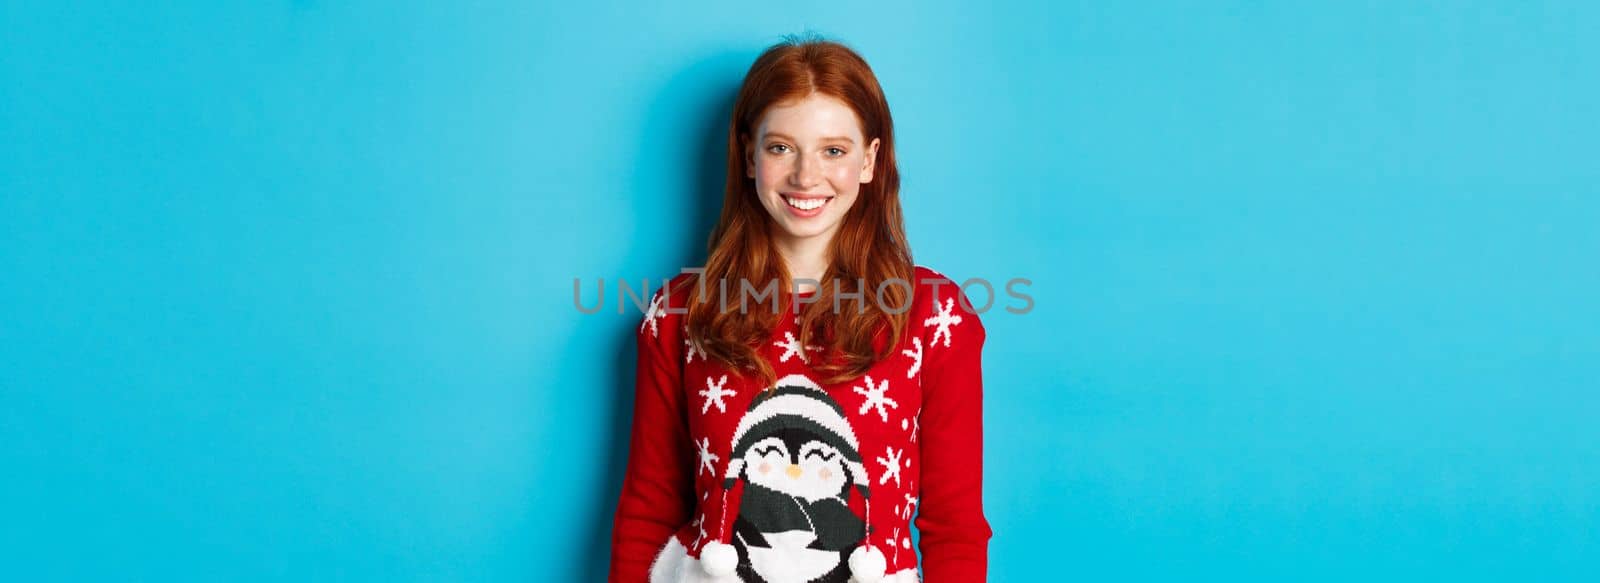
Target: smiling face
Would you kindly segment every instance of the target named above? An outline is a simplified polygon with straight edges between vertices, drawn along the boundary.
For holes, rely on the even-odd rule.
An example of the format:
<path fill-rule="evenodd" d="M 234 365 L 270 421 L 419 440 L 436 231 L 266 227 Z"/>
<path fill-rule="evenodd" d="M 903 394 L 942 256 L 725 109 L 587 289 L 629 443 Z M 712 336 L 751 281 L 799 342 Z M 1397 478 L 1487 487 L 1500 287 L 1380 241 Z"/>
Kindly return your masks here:
<path fill-rule="evenodd" d="M 841 100 L 819 93 L 812 93 L 803 99 L 775 104 L 767 109 L 746 147 L 746 175 L 754 180 L 758 198 L 778 227 L 774 235 L 796 240 L 817 237 L 831 238 L 859 194 L 860 185 L 871 182 L 879 141 L 866 142 L 854 111 Z"/>
<path fill-rule="evenodd" d="M 744 457 L 749 479 L 755 483 L 809 501 L 841 496 L 848 479 L 843 456 L 837 449 L 803 431 L 789 429 L 756 442 L 747 451 Z"/>

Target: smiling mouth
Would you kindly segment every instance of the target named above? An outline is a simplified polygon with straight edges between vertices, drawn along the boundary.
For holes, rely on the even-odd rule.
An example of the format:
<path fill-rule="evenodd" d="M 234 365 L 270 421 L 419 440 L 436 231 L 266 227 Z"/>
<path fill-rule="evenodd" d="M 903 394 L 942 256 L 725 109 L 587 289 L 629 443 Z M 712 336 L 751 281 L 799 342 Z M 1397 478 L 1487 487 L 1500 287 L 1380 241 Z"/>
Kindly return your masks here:
<path fill-rule="evenodd" d="M 782 198 L 787 204 L 793 208 L 804 211 L 810 211 L 818 209 L 825 205 L 835 197 L 831 196 L 816 198 L 797 198 L 784 195 Z"/>

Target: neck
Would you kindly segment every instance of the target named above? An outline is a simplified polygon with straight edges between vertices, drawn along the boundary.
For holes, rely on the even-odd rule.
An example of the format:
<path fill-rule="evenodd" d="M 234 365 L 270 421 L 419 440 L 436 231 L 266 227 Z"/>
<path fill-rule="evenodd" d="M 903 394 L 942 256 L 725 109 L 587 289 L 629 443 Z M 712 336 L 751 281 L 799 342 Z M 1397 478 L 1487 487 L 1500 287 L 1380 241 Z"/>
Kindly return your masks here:
<path fill-rule="evenodd" d="M 807 279 L 820 282 L 829 265 L 828 246 L 831 238 L 825 234 L 801 239 L 787 238 L 779 238 L 776 242 L 776 247 L 785 264 L 792 280 Z M 816 286 L 809 283 L 799 284 L 798 291 L 804 292 L 814 290 Z"/>

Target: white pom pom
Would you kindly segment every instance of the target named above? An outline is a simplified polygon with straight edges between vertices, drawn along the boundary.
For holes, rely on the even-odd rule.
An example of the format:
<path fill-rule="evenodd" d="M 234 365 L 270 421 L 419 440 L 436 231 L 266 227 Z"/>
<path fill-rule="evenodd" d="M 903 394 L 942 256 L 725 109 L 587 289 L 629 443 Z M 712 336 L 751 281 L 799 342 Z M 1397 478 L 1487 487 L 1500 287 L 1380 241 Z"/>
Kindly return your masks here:
<path fill-rule="evenodd" d="M 715 541 L 706 544 L 700 552 L 700 561 L 703 568 L 710 576 L 722 576 L 731 574 L 735 571 L 738 559 L 737 552 L 730 544 Z"/>
<path fill-rule="evenodd" d="M 875 583 L 882 579 L 886 570 L 886 560 L 882 552 L 867 544 L 863 544 L 850 554 L 848 561 L 853 580 L 859 583 Z"/>

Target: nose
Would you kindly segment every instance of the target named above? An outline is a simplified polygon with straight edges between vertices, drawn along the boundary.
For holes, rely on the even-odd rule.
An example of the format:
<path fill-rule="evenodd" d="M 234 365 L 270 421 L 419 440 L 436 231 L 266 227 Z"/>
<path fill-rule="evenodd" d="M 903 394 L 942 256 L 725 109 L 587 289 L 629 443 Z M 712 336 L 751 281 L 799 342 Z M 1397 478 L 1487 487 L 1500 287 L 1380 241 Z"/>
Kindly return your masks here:
<path fill-rule="evenodd" d="M 791 478 L 799 478 L 802 473 L 802 468 L 798 465 L 792 464 L 787 467 L 785 473 Z"/>
<path fill-rule="evenodd" d="M 790 181 L 797 189 L 808 190 L 819 183 L 821 178 L 821 162 L 804 154 L 795 156 L 795 165 L 790 176 Z"/>

